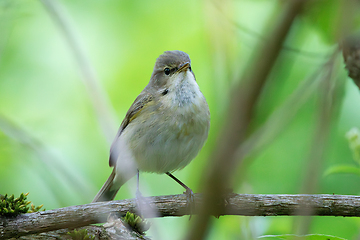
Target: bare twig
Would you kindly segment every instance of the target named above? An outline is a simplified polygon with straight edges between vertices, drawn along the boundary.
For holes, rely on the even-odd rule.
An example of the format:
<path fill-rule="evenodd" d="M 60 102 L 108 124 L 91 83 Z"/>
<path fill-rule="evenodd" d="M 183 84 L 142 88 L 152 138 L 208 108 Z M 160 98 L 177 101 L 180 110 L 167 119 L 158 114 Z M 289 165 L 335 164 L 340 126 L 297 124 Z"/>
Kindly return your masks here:
<path fill-rule="evenodd" d="M 222 208 L 221 212 L 216 212 L 217 215 L 269 216 L 296 215 L 309 214 L 308 209 L 312 209 L 311 215 L 324 216 L 337 216 L 360 217 L 360 196 L 340 195 L 267 195 L 239 194 L 231 193 L 224 196 L 226 200 L 226 205 Z M 134 211 L 136 206 L 136 202 L 133 198 L 126 200 L 94 203 L 26 214 L 13 218 L 8 218 L 0 217 L 0 239 L 16 237 L 68 228 L 77 228 L 91 224 L 105 222 L 110 214 L 124 215 L 129 211 Z M 156 208 L 158 213 L 157 217 L 190 215 L 190 211 L 187 207 L 186 194 L 174 195 L 151 197 L 146 198 L 146 202 L 150 202 L 150 208 Z M 195 194 L 195 202 L 197 207 L 203 205 L 204 201 L 202 194 Z M 197 214 L 199 209 L 195 209 L 191 214 Z M 147 212 L 143 212 L 144 216 L 147 216 Z"/>

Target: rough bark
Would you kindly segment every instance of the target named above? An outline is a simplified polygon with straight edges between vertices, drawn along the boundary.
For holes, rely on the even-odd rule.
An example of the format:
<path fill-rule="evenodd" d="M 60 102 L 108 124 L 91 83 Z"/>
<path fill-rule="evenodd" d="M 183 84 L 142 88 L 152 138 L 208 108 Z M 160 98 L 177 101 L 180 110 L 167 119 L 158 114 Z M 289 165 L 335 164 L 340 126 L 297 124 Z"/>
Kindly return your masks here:
<path fill-rule="evenodd" d="M 360 217 L 360 196 L 342 195 L 262 195 L 229 193 L 223 198 L 224 206 L 220 208 L 222 212 L 215 212 L 220 215 L 266 216 L 296 215 Z M 3 239 L 41 233 L 63 229 L 72 229 L 90 225 L 91 224 L 106 222 L 110 214 L 114 215 L 125 215 L 127 211 L 134 212 L 136 208 L 136 202 L 133 198 L 127 200 L 93 203 L 33 213 L 25 214 L 12 218 L 8 218 L 0 217 L 0 239 Z M 190 210 L 187 206 L 186 195 L 183 194 L 179 195 L 170 195 L 144 198 L 145 201 L 149 203 L 149 207 L 142 207 L 142 214 L 147 217 L 181 216 L 190 214 Z M 195 208 L 191 214 L 198 214 L 198 207 L 203 204 L 203 198 L 202 194 L 195 194 Z"/>

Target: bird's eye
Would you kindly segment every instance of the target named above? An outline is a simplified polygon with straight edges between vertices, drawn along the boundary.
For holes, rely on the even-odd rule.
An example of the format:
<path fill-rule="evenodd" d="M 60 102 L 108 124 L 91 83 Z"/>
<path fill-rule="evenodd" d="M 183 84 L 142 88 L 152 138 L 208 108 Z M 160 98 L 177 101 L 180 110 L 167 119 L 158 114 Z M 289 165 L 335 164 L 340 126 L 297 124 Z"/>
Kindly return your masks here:
<path fill-rule="evenodd" d="M 170 74 L 170 69 L 169 68 L 165 68 L 164 71 L 165 74 L 168 75 Z"/>
<path fill-rule="evenodd" d="M 192 71 L 191 65 L 189 68 L 190 72 Z"/>
<path fill-rule="evenodd" d="M 168 89 L 165 89 L 162 93 L 162 95 L 166 95 L 168 93 Z"/>

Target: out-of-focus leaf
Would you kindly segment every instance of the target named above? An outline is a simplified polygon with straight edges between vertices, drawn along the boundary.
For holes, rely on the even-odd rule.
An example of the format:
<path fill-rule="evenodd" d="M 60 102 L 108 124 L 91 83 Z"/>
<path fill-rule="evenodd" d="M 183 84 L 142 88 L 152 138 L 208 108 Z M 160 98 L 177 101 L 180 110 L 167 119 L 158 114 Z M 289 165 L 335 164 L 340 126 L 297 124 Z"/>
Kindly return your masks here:
<path fill-rule="evenodd" d="M 310 240 L 344 240 L 344 238 L 337 237 L 329 235 L 318 234 L 300 235 L 286 234 L 284 235 L 269 235 L 261 236 L 258 238 L 267 239 L 288 239 L 295 240 L 293 239 Z"/>
<path fill-rule="evenodd" d="M 360 163 L 360 132 L 358 128 L 353 128 L 347 132 L 346 136 L 348 140 L 350 149 L 352 150 L 354 160 L 358 163 Z"/>
<path fill-rule="evenodd" d="M 305 19 L 310 21 L 310 25 L 315 27 L 322 36 L 325 41 L 332 44 L 337 42 L 337 32 L 341 11 L 341 5 L 342 5 L 341 1 L 327 0 L 320 0 L 318 1 L 309 1 L 308 5 L 306 3 Z"/>
<path fill-rule="evenodd" d="M 339 165 L 328 168 L 323 175 L 326 176 L 333 174 L 345 173 L 348 174 L 354 174 L 360 176 L 360 168 L 355 166 L 349 165 Z"/>

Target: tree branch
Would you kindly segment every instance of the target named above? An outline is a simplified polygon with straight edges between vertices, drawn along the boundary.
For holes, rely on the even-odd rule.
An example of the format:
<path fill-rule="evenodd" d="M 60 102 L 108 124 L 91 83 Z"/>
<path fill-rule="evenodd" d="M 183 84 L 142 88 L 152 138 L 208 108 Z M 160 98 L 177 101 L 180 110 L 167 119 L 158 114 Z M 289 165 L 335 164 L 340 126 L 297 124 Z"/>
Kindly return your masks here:
<path fill-rule="evenodd" d="M 310 212 L 313 216 L 337 216 L 360 217 L 360 196 L 342 195 L 265 195 L 241 194 L 229 193 L 224 198 L 225 206 L 220 215 L 266 216 L 293 215 L 309 215 Z M 92 224 L 106 222 L 109 214 L 124 215 L 129 211 L 134 212 L 136 208 L 136 203 L 135 199 L 126 199 L 128 200 L 93 203 L 57 209 L 20 215 L 14 218 L 8 218 L 0 217 L 0 239 L 23 236 L 33 234 L 67 228 L 76 228 L 85 226 Z M 181 216 L 191 214 L 187 207 L 186 195 L 182 194 L 180 195 L 170 195 L 144 198 L 149 204 L 149 210 L 143 209 L 143 215 L 147 217 Z M 203 203 L 203 194 L 195 194 L 195 205 L 200 207 Z M 198 207 L 192 214 L 198 214 Z M 156 216 L 153 215 L 156 208 Z"/>
<path fill-rule="evenodd" d="M 81 232 L 86 229 L 87 236 L 95 236 L 95 240 L 150 240 L 150 238 L 144 236 L 132 230 L 127 228 L 119 219 L 115 219 L 117 220 L 113 221 L 105 226 L 100 226 L 92 225 L 76 229 L 77 232 Z M 32 240 L 67 239 L 71 240 L 76 239 L 83 239 L 78 235 L 74 235 L 77 237 L 72 237 L 69 233 L 74 234 L 74 230 L 67 228 L 66 229 L 62 229 L 54 231 L 50 231 L 45 233 L 40 233 L 23 236 L 15 238 L 21 240 Z"/>

